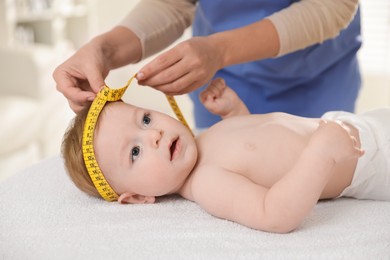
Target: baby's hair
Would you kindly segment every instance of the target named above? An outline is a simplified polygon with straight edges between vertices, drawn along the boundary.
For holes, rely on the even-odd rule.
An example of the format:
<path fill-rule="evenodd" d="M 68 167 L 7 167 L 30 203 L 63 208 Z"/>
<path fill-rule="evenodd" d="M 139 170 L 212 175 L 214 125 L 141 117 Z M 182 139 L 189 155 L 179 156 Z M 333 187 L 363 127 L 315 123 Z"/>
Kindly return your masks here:
<path fill-rule="evenodd" d="M 84 126 L 86 118 L 88 113 L 89 107 L 86 107 L 72 120 L 64 135 L 61 148 L 61 152 L 64 159 L 65 165 L 67 172 L 71 179 L 78 188 L 82 191 L 90 195 L 97 197 L 101 197 L 98 192 L 93 183 L 86 168 L 83 157 L 82 148 L 82 139 Z"/>

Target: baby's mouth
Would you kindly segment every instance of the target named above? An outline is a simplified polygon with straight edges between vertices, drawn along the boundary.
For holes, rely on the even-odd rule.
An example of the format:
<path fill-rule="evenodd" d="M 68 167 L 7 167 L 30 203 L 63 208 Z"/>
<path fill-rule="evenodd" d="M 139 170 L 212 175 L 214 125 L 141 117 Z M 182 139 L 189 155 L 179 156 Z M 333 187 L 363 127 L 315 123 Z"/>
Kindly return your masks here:
<path fill-rule="evenodd" d="M 177 143 L 178 139 L 179 138 L 175 139 L 172 143 L 170 147 L 170 160 L 172 161 L 174 153 L 175 153 Z"/>

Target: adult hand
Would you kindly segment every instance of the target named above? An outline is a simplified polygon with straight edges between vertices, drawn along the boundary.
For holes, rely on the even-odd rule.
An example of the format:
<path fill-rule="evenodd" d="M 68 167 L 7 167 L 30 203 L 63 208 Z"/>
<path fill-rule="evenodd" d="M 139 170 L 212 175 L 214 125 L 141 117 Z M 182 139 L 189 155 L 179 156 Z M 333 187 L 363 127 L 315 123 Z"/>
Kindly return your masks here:
<path fill-rule="evenodd" d="M 200 87 L 209 81 L 222 66 L 222 56 L 217 45 L 213 44 L 209 37 L 194 37 L 179 44 L 173 48 L 157 57 L 142 68 L 137 74 L 138 84 L 145 85 L 152 87 L 169 95 L 176 95 L 190 92 Z"/>
<path fill-rule="evenodd" d="M 104 79 L 107 75 L 109 71 L 105 64 L 103 52 L 99 46 L 92 41 L 81 48 L 72 56 L 62 64 L 56 68 L 53 74 L 53 77 L 57 85 L 57 90 L 61 92 L 67 99 L 72 110 L 77 113 L 79 112 L 94 99 L 96 94 L 104 84 Z"/>

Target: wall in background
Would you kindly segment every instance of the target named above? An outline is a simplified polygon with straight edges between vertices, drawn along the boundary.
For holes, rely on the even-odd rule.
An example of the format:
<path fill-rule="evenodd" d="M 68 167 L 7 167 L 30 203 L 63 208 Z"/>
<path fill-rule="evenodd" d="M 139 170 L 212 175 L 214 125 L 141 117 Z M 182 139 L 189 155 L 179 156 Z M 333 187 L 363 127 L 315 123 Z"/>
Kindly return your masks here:
<path fill-rule="evenodd" d="M 362 34 L 363 46 L 359 53 L 360 63 L 363 80 L 363 87 L 357 105 L 357 112 L 364 111 L 377 107 L 390 105 L 390 1 L 386 0 L 361 0 L 362 29 Z"/>

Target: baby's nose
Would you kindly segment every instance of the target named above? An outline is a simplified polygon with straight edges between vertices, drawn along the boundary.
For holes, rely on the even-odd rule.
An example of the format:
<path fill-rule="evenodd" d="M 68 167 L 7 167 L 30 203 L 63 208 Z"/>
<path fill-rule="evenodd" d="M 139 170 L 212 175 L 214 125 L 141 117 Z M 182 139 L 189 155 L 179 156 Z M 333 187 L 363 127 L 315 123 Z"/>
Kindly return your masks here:
<path fill-rule="evenodd" d="M 150 130 L 149 131 L 149 135 L 148 135 L 150 139 L 151 143 L 154 147 L 158 148 L 159 146 L 160 141 L 163 135 L 163 131 L 158 129 L 152 129 Z"/>

